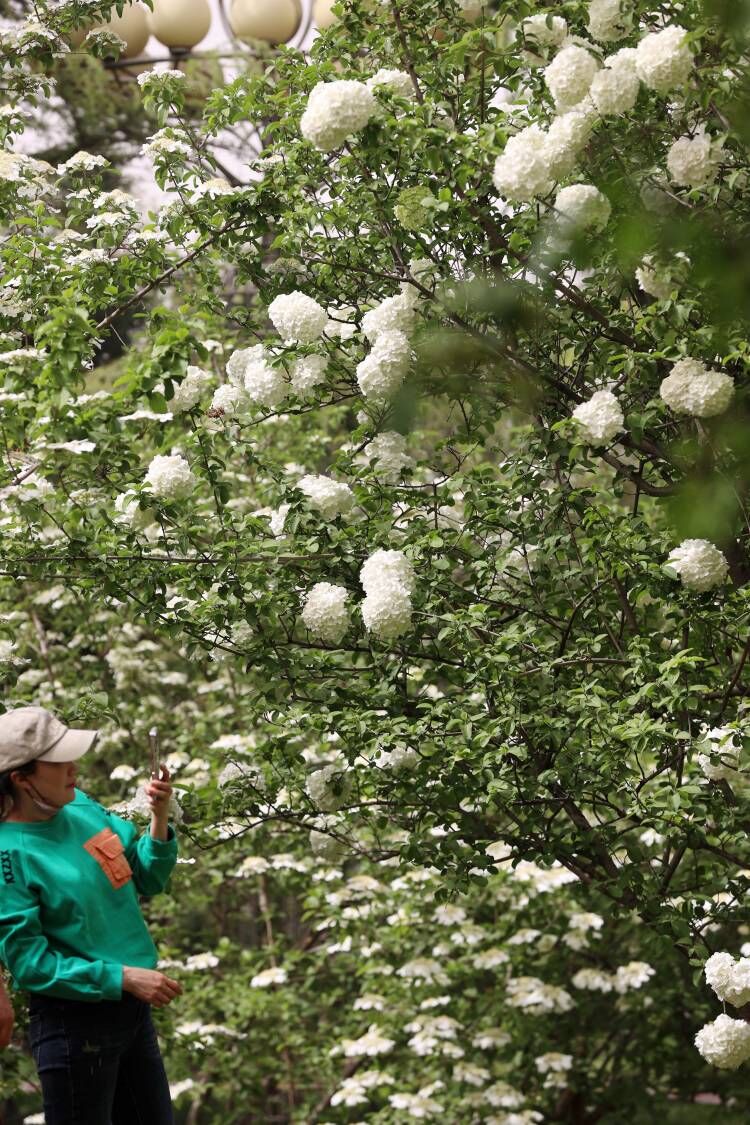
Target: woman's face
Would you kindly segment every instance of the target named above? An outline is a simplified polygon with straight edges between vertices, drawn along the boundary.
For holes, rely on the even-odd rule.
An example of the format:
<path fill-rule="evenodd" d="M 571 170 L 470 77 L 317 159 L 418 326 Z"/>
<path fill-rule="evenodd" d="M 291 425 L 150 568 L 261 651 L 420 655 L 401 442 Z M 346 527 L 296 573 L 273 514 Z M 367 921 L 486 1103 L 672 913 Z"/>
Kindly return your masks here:
<path fill-rule="evenodd" d="M 38 761 L 34 772 L 29 779 L 36 792 L 27 790 L 30 796 L 38 795 L 38 798 L 55 806 L 64 805 L 74 800 L 75 794 L 75 782 L 77 771 L 77 761 L 59 763 Z"/>

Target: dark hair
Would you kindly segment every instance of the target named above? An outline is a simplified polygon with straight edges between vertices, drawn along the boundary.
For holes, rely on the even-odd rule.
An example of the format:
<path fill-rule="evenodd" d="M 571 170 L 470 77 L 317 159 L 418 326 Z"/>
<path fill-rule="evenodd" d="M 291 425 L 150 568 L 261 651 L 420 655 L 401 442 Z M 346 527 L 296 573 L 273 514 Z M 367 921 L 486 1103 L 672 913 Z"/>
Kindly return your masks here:
<path fill-rule="evenodd" d="M 36 759 L 9 770 L 0 771 L 0 820 L 5 819 L 10 812 L 13 806 L 13 784 L 11 780 L 11 774 L 17 773 L 24 777 L 33 775 L 37 766 Z"/>

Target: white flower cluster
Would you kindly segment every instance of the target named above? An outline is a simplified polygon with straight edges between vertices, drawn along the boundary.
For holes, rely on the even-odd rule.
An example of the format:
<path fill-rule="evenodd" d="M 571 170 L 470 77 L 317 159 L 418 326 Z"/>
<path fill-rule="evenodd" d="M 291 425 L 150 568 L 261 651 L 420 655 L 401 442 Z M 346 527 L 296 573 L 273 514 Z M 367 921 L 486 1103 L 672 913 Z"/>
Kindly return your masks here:
<path fill-rule="evenodd" d="M 358 365 L 356 369 L 357 382 L 363 395 L 376 403 L 383 403 L 393 395 L 403 383 L 412 358 L 412 351 L 409 339 L 403 331 L 389 330 L 379 334 L 371 351 Z"/>
<path fill-rule="evenodd" d="M 267 988 L 273 985 L 282 984 L 286 983 L 288 976 L 286 970 L 280 967 L 275 967 L 262 971 L 251 978 L 250 986 L 254 988 Z"/>
<path fill-rule="evenodd" d="M 589 92 L 594 76 L 599 68 L 599 63 L 596 57 L 584 47 L 573 43 L 567 43 L 555 56 L 551 63 L 544 69 L 544 80 L 554 100 L 558 111 L 564 111 L 572 108 L 584 99 Z"/>
<path fill-rule="evenodd" d="M 257 404 L 270 408 L 277 406 L 287 394 L 288 386 L 280 369 L 272 367 L 262 344 L 234 351 L 227 362 L 226 369 L 230 384 L 242 393 L 236 400 L 225 391 L 219 402 L 211 403 L 234 412 L 243 406 L 243 394 Z"/>
<path fill-rule="evenodd" d="M 615 41 L 623 38 L 629 33 L 632 23 L 632 13 L 629 3 L 620 0 L 590 0 L 588 15 L 588 29 L 592 38 L 599 42 L 606 42 Z"/>
<path fill-rule="evenodd" d="M 571 233 L 586 230 L 600 230 L 605 227 L 610 217 L 611 207 L 608 200 L 601 191 L 592 185 L 574 184 L 560 189 L 555 198 L 554 209 L 559 227 L 563 233 Z"/>
<path fill-rule="evenodd" d="M 366 1033 L 356 1040 L 343 1039 L 342 1044 L 342 1050 L 344 1055 L 351 1058 L 364 1057 L 372 1057 L 389 1053 L 395 1045 L 395 1041 L 387 1038 L 382 1034 L 379 1027 L 375 1024 L 371 1024 Z"/>
<path fill-rule="evenodd" d="M 352 777 L 344 762 L 330 763 L 311 773 L 306 782 L 306 790 L 308 795 L 317 807 L 325 812 L 332 812 L 338 810 L 349 798 L 352 788 Z"/>
<path fill-rule="evenodd" d="M 189 465 L 185 458 L 180 455 L 157 455 L 152 459 L 146 474 L 145 483 L 154 497 L 169 501 L 184 499 L 195 487 L 196 482 Z"/>
<path fill-rule="evenodd" d="M 212 379 L 211 374 L 196 366 L 191 365 L 187 367 L 185 376 L 181 382 L 175 389 L 174 394 L 169 404 L 173 413 L 180 413 L 190 410 L 197 405 L 206 386 Z"/>
<path fill-rule="evenodd" d="M 319 582 L 314 585 L 306 596 L 301 616 L 306 627 L 314 635 L 329 643 L 336 644 L 342 639 L 349 625 L 349 615 L 346 605 L 350 593 L 344 587 L 325 582 Z"/>
<path fill-rule="evenodd" d="M 219 386 L 214 392 L 211 403 L 211 411 L 220 412 L 226 415 L 232 415 L 240 412 L 245 404 L 245 396 L 241 388 L 228 383 Z"/>
<path fill-rule="evenodd" d="M 331 82 L 320 82 L 314 87 L 309 96 L 307 105 L 300 122 L 302 136 L 323 151 L 330 151 L 341 146 L 348 137 L 364 128 L 378 110 L 378 103 L 371 89 L 363 83 L 353 80 L 339 80 Z"/>
<path fill-rule="evenodd" d="M 705 187 L 715 180 L 718 169 L 718 149 L 705 131 L 699 130 L 692 136 L 681 136 L 672 144 L 667 155 L 667 169 L 673 183 L 694 188 Z"/>
<path fill-rule="evenodd" d="M 686 413 L 702 418 L 715 416 L 724 412 L 731 402 L 734 392 L 734 381 L 732 377 L 720 372 L 707 368 L 702 361 L 686 357 L 676 362 L 671 369 L 670 374 L 660 383 L 660 395 L 667 406 L 678 413 Z"/>
<path fill-rule="evenodd" d="M 307 474 L 297 482 L 297 486 L 307 497 L 311 506 L 320 512 L 324 519 L 331 520 L 351 510 L 354 502 L 354 494 L 349 486 L 324 475 L 315 475 Z"/>
<path fill-rule="evenodd" d="M 519 202 L 524 202 L 549 193 L 557 180 L 569 174 L 575 165 L 576 158 L 590 136 L 595 120 L 590 103 L 583 103 L 574 109 L 555 118 L 546 131 L 536 123 L 531 124 L 509 139 L 502 154 L 496 159 L 492 180 L 502 197 Z"/>
<path fill-rule="evenodd" d="M 616 434 L 624 430 L 624 415 L 616 396 L 608 390 L 600 390 L 593 393 L 590 399 L 578 405 L 571 415 L 576 420 L 581 435 L 588 444 L 594 446 L 601 446 L 609 444 Z"/>
<path fill-rule="evenodd" d="M 659 93 L 665 94 L 686 85 L 693 67 L 693 57 L 686 40 L 686 30 L 676 26 L 670 26 L 658 32 L 649 33 L 641 39 L 637 46 L 636 69 L 641 80 L 650 88 Z"/>
<path fill-rule="evenodd" d="M 649 295 L 659 300 L 668 300 L 674 287 L 668 271 L 656 267 L 653 258 L 647 254 L 641 264 L 635 271 L 635 277 L 641 289 Z"/>
<path fill-rule="evenodd" d="M 704 1026 L 695 1036 L 695 1045 L 705 1060 L 719 1069 L 736 1069 L 750 1058 L 750 1025 L 742 1020 L 736 1020 L 722 1013 L 712 1022 Z"/>
<path fill-rule="evenodd" d="M 697 754 L 697 762 L 705 777 L 713 781 L 737 779 L 741 747 L 735 743 L 734 739 L 737 732 L 727 727 L 715 727 L 704 731 L 698 744 L 704 751 Z"/>
<path fill-rule="evenodd" d="M 364 453 L 367 459 L 376 461 L 375 472 L 378 478 L 388 482 L 395 482 L 400 479 L 403 468 L 410 463 L 411 459 L 406 452 L 406 440 L 405 436 L 395 431 L 385 431 L 378 434 L 365 446 Z"/>
<path fill-rule="evenodd" d="M 396 69 L 380 68 L 366 83 L 367 88 L 371 90 L 386 89 L 402 97 L 412 100 L 416 97 L 415 89 L 410 76 L 407 72 Z"/>
<path fill-rule="evenodd" d="M 717 952 L 707 959 L 704 968 L 706 981 L 721 1001 L 729 1003 L 735 1007 L 741 1007 L 750 1002 L 750 958 L 742 957 L 737 960 L 726 952 Z"/>
<path fill-rule="evenodd" d="M 375 763 L 379 767 L 396 772 L 407 771 L 415 768 L 419 761 L 419 756 L 416 750 L 403 744 L 398 744 L 389 750 L 381 751 Z"/>
<path fill-rule="evenodd" d="M 291 385 L 299 395 L 304 396 L 325 380 L 325 375 L 328 361 L 324 355 L 313 354 L 300 357 L 294 361 L 291 371 Z"/>
<path fill-rule="evenodd" d="M 636 50 L 632 48 L 624 48 L 605 59 L 603 68 L 597 72 L 592 81 L 590 92 L 591 98 L 598 111 L 602 116 L 623 114 L 633 109 L 637 100 L 640 87 L 640 81 L 636 69 Z"/>
<path fill-rule="evenodd" d="M 575 1002 L 568 992 L 557 986 L 548 984 L 535 977 L 527 976 L 520 976 L 506 980 L 507 1002 L 510 1007 L 521 1008 L 532 1015 L 542 1015 L 551 1012 L 564 1012 L 571 1009 Z"/>
<path fill-rule="evenodd" d="M 362 605 L 362 614 L 366 629 L 382 639 L 391 640 L 400 636 L 410 628 L 412 612 L 411 598 L 415 587 L 415 575 L 412 565 L 403 552 L 392 550 L 378 550 L 365 561 L 360 572 L 360 581 L 366 595 Z"/>
<path fill-rule="evenodd" d="M 712 543 L 703 539 L 691 538 L 683 541 L 678 547 L 673 549 L 667 559 L 667 564 L 676 571 L 685 587 L 696 592 L 705 592 L 720 586 L 725 582 L 728 571 L 728 563 L 723 553 Z"/>
<path fill-rule="evenodd" d="M 632 961 L 617 968 L 614 978 L 614 990 L 620 994 L 624 994 L 630 990 L 639 988 L 655 975 L 655 970 L 648 963 L 637 961 Z"/>
<path fill-rule="evenodd" d="M 370 1070 L 359 1072 L 343 1079 L 339 1088 L 331 1097 L 331 1106 L 342 1105 L 352 1107 L 367 1103 L 370 1098 L 370 1090 L 378 1086 L 389 1084 L 393 1084 L 394 1080 L 390 1075 L 379 1071 Z"/>
<path fill-rule="evenodd" d="M 322 335 L 328 322 L 328 315 L 326 310 L 312 298 L 298 291 L 277 296 L 271 303 L 268 309 L 269 318 L 286 343 L 296 343 L 307 344 L 312 343 Z"/>
<path fill-rule="evenodd" d="M 362 331 L 370 343 L 375 343 L 380 335 L 386 332 L 397 330 L 407 335 L 413 330 L 416 317 L 415 299 L 407 292 L 402 292 L 394 296 L 386 298 L 364 315 L 362 322 Z M 413 286 L 407 288 L 415 292 Z"/>
<path fill-rule="evenodd" d="M 540 13 L 526 18 L 521 25 L 522 35 L 533 45 L 538 45 L 542 47 L 559 46 L 566 39 L 568 30 L 567 23 L 563 17 Z"/>

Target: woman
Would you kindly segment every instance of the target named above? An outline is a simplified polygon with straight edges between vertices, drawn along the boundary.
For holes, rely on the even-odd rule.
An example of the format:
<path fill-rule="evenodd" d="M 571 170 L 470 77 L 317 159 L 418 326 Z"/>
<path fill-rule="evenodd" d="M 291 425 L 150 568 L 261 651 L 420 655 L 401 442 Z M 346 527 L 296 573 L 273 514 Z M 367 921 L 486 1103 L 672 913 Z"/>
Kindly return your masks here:
<path fill-rule="evenodd" d="M 173 1125 L 169 1088 L 151 1018 L 150 1005 L 163 1007 L 182 991 L 180 985 L 154 969 L 158 958 L 136 896 L 162 892 L 176 861 L 177 845 L 173 828 L 168 823 L 168 804 L 172 789 L 166 768 L 146 786 L 152 813 L 150 833 L 139 836 L 132 824 L 110 813 L 75 787 L 76 763 L 94 744 L 98 732 L 69 728 L 41 707 L 22 707 L 0 716 L 0 961 L 7 966 L 17 988 L 29 991 L 31 1047 L 41 1082 L 46 1125 Z"/>

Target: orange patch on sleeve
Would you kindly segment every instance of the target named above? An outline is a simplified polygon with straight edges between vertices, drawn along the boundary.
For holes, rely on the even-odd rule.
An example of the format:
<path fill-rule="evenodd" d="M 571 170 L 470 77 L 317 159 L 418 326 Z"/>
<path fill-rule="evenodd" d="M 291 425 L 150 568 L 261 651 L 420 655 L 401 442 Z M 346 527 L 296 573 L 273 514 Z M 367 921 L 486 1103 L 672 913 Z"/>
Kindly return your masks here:
<path fill-rule="evenodd" d="M 110 828 L 106 828 L 84 842 L 83 846 L 100 866 L 114 888 L 118 889 L 132 880 L 132 870 L 124 853 L 124 848 L 121 840 Z"/>

